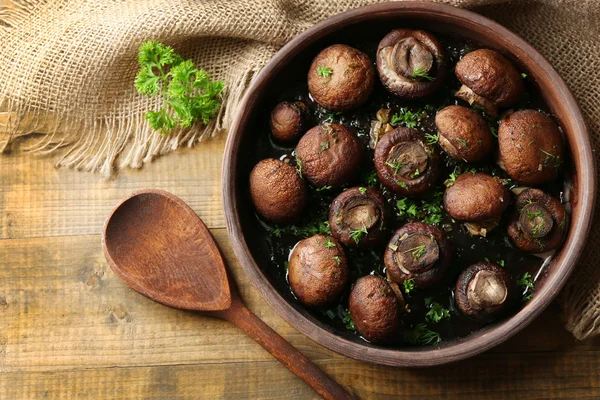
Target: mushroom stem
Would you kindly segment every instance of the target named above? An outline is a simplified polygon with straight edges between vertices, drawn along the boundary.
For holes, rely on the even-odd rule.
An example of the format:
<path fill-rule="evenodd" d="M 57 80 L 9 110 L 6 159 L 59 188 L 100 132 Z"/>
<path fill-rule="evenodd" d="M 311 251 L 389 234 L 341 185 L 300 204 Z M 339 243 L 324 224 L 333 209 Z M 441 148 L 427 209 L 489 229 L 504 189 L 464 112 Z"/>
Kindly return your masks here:
<path fill-rule="evenodd" d="M 481 106 L 489 116 L 494 117 L 498 117 L 498 108 L 490 101 L 478 95 L 474 92 L 470 88 L 463 84 L 455 94 L 455 96 L 467 102 L 471 106 L 474 104 Z"/>
<path fill-rule="evenodd" d="M 506 285 L 497 275 L 490 271 L 482 270 L 475 274 L 474 278 L 468 283 L 467 295 L 468 299 L 472 306 L 480 309 L 492 306 L 496 306 L 502 304 L 506 299 L 508 291 Z"/>

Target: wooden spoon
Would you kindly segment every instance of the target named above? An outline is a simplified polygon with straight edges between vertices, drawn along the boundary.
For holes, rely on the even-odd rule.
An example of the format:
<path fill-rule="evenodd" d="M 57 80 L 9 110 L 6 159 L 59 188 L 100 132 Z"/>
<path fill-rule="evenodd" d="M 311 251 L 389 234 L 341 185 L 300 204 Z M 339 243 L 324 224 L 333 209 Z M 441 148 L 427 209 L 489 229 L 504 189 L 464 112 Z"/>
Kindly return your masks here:
<path fill-rule="evenodd" d="M 136 192 L 121 202 L 110 215 L 104 225 L 103 238 L 104 253 L 113 271 L 133 289 L 153 300 L 171 307 L 197 311 L 229 321 L 240 328 L 290 370 L 326 399 L 348 399 L 355 398 L 339 385 L 260 319 L 244 305 L 233 280 L 229 280 L 224 261 L 212 236 L 202 221 L 186 203 L 168 192 L 150 189 Z"/>

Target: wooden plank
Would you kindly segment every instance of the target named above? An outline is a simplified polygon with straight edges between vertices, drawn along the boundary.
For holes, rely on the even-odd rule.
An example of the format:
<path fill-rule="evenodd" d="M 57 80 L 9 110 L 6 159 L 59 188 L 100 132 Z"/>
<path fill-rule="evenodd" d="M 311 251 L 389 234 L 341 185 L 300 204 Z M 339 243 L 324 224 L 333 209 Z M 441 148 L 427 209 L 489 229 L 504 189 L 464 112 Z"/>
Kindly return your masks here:
<path fill-rule="evenodd" d="M 146 188 L 159 188 L 169 191 L 182 198 L 199 214 L 209 228 L 225 227 L 222 209 L 220 176 L 222 157 L 226 136 L 221 135 L 193 148 L 184 148 L 165 157 L 160 157 L 140 170 L 125 169 L 112 179 L 107 179 L 102 176 L 65 169 L 56 169 L 54 165 L 57 155 L 38 157 L 18 151 L 18 147 L 0 158 L 0 238 L 18 238 L 98 234 L 106 217 L 121 199 L 135 190 Z"/>
<path fill-rule="evenodd" d="M 144 365 L 190 364 L 209 362 L 271 361 L 269 355 L 237 329 L 225 322 L 182 311 L 170 309 L 155 303 L 128 289 L 112 272 L 104 260 L 98 234 L 89 236 L 16 239 L 0 241 L 0 352 L 0 371 L 7 372 L 21 371 L 40 372 L 65 369 Z M 341 357 L 312 342 L 280 319 L 251 286 L 233 255 L 224 229 L 218 229 L 213 232 L 249 306 L 266 322 L 313 360 L 345 360 Z M 564 329 L 554 310 L 550 310 L 525 330 L 507 343 L 493 350 L 492 353 L 592 351 L 597 349 L 598 340 L 577 343 Z"/>
<path fill-rule="evenodd" d="M 597 374 L 600 369 L 600 354 L 596 351 L 585 352 L 553 353 L 521 353 L 504 355 L 488 354 L 445 367 L 412 370 L 382 367 L 359 363 L 348 359 L 323 361 L 319 363 L 324 370 L 364 399 L 434 399 L 459 400 L 484 398 L 488 400 L 523 399 L 591 399 L 600 397 L 600 381 Z M 273 361 L 245 361 L 232 363 L 210 363 L 195 365 L 149 366 L 38 372 L 11 372 L 0 375 L 0 399 L 33 399 L 40 398 L 63 399 L 237 399 L 303 399 L 316 398 L 312 391 L 293 375 Z"/>

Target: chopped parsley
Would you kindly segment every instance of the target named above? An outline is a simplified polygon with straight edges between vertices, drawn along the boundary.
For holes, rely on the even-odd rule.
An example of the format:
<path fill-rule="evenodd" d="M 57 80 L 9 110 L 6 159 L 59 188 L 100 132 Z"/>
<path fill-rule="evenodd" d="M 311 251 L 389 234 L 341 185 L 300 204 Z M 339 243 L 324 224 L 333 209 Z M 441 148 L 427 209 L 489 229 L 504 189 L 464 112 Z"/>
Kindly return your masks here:
<path fill-rule="evenodd" d="M 397 184 L 405 190 L 407 191 L 409 190 L 408 187 L 406 183 L 401 181 L 398 181 Z"/>
<path fill-rule="evenodd" d="M 316 188 L 316 190 L 317 192 L 324 191 L 332 189 L 332 186 L 328 185 L 318 188 Z"/>
<path fill-rule="evenodd" d="M 443 307 L 440 303 L 432 301 L 432 297 L 425 297 L 425 303 L 429 310 L 425 316 L 426 321 L 433 323 L 438 323 L 443 320 L 447 320 L 451 318 L 451 315 L 449 310 Z"/>
<path fill-rule="evenodd" d="M 356 230 L 350 230 L 349 234 L 352 239 L 358 244 L 362 238 L 368 234 L 368 232 L 365 226 L 363 225 L 364 226 L 360 229 Z"/>
<path fill-rule="evenodd" d="M 393 115 L 391 119 L 391 125 L 395 125 L 402 124 L 409 128 L 415 128 L 417 124 L 422 118 L 426 116 L 426 111 L 422 110 L 414 113 L 405 109 L 401 109 L 400 113 Z"/>
<path fill-rule="evenodd" d="M 425 323 L 421 323 L 414 326 L 412 330 L 406 331 L 404 335 L 404 340 L 409 343 L 415 345 L 432 345 L 437 346 L 441 341 L 440 334 L 436 332 L 429 329 Z"/>
<path fill-rule="evenodd" d="M 317 72 L 320 77 L 325 78 L 330 78 L 333 73 L 333 69 L 329 67 L 325 66 L 318 66 L 317 68 Z"/>
<path fill-rule="evenodd" d="M 403 282 L 403 286 L 405 294 L 409 295 L 413 290 L 415 290 L 414 282 L 414 278 L 412 278 L 410 279 L 406 280 Z"/>
<path fill-rule="evenodd" d="M 388 160 L 385 163 L 385 164 L 394 170 L 394 175 L 397 175 L 400 169 L 401 168 L 407 164 L 401 161 L 397 160 L 392 161 Z"/>
<path fill-rule="evenodd" d="M 322 152 L 328 149 L 329 149 L 330 145 L 329 147 L 329 141 L 323 141 L 322 143 L 321 141 L 320 147 L 320 151 Z"/>
<path fill-rule="evenodd" d="M 358 189 L 360 193 L 364 195 L 365 193 L 366 195 L 367 189 L 364 187 L 359 187 Z"/>
<path fill-rule="evenodd" d="M 461 148 L 467 148 L 467 144 L 466 140 L 465 140 L 461 138 L 456 138 L 455 140 L 460 144 Z"/>
<path fill-rule="evenodd" d="M 413 71 L 411 75 L 413 79 L 420 78 L 421 78 L 425 79 L 429 81 L 433 81 L 436 79 L 435 78 L 428 75 L 426 70 L 423 68 L 417 68 L 417 69 Z"/>
<path fill-rule="evenodd" d="M 531 299 L 533 296 L 532 290 L 533 291 L 535 290 L 535 286 L 532 275 L 528 272 L 526 272 L 521 276 L 517 282 L 518 286 L 524 289 L 523 297 L 522 301 L 526 301 Z"/>
<path fill-rule="evenodd" d="M 437 134 L 424 134 L 425 142 L 428 145 L 433 145 L 439 142 L 439 133 L 435 133 Z"/>
<path fill-rule="evenodd" d="M 410 253 L 412 255 L 413 259 L 417 260 L 421 258 L 426 252 L 426 245 L 420 245 L 413 248 L 404 251 L 405 255 L 406 253 Z"/>
<path fill-rule="evenodd" d="M 331 241 L 330 237 L 327 237 L 324 244 L 326 248 L 331 248 L 336 246 L 334 242 Z"/>
<path fill-rule="evenodd" d="M 332 258 L 339 266 L 341 263 L 341 258 L 338 256 L 333 256 Z"/>

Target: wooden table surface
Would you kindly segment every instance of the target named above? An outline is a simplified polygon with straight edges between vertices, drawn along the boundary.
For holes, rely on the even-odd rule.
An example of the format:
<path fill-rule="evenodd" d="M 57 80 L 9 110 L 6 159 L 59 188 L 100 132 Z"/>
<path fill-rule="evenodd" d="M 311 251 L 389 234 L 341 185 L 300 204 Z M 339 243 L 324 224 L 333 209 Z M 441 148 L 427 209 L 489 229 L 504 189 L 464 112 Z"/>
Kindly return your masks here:
<path fill-rule="evenodd" d="M 155 187 L 171 191 L 189 204 L 205 222 L 217 240 L 251 310 L 337 380 L 364 398 L 441 399 L 491 399 L 600 398 L 600 340 L 578 342 L 563 328 L 556 305 L 547 310 L 538 320 L 506 343 L 476 358 L 443 367 L 423 369 L 405 369 L 376 366 L 345 358 L 319 346 L 290 327 L 259 296 L 236 261 L 228 240 L 221 203 L 220 170 L 225 139 L 222 135 L 191 149 L 184 149 L 155 161 L 141 170 L 127 170 L 110 180 L 87 173 L 53 168 L 53 157 L 36 157 L 22 153 L 16 145 L 11 153 L 0 157 L 0 399 L 219 399 L 295 399 L 316 398 L 312 391 L 237 328 L 225 322 L 161 306 L 132 291 L 114 275 L 103 257 L 100 232 L 105 218 L 120 199 L 136 189 Z"/>

